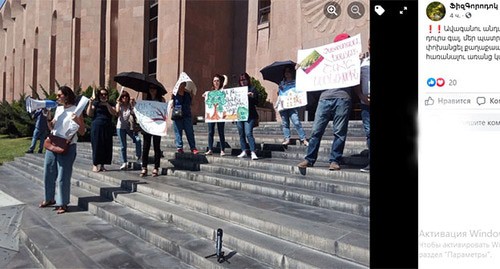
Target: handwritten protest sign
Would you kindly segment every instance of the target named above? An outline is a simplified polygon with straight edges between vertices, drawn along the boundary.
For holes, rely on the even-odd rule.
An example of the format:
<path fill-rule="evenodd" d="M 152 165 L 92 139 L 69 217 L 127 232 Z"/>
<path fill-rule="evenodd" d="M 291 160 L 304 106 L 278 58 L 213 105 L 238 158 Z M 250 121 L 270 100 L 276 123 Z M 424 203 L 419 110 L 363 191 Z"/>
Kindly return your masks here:
<path fill-rule="evenodd" d="M 307 95 L 306 91 L 302 90 L 298 90 L 295 85 L 295 83 L 290 83 L 282 86 L 282 90 L 279 90 L 279 95 L 278 100 L 275 108 L 279 111 L 292 108 L 301 107 L 307 105 Z"/>
<path fill-rule="evenodd" d="M 150 134 L 160 136 L 167 136 L 167 124 L 168 104 L 166 103 L 155 101 L 150 101 L 138 100 L 135 105 L 134 110 L 137 120 L 144 131 Z"/>
<path fill-rule="evenodd" d="M 341 41 L 310 49 L 298 50 L 298 63 L 300 67 L 297 71 L 296 76 L 296 88 L 299 90 L 310 91 L 314 91 L 326 89 L 348 87 L 360 84 L 360 63 L 359 56 L 361 52 L 361 43 L 360 34 Z"/>
<path fill-rule="evenodd" d="M 248 86 L 240 87 L 211 91 L 207 93 L 205 101 L 205 122 L 223 122 L 244 121 L 248 120 L 249 113 L 248 104 Z"/>

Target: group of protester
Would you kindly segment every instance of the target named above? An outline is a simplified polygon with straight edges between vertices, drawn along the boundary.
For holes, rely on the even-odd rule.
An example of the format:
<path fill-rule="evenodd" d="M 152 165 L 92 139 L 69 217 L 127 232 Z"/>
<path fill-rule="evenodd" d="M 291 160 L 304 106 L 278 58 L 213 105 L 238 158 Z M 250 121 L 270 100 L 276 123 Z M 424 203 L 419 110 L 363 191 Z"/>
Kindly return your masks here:
<path fill-rule="evenodd" d="M 330 154 L 330 170 L 339 170 L 346 140 L 349 116 L 352 104 L 351 97 L 353 89 L 361 101 L 362 119 L 369 148 L 370 142 L 369 56 L 362 59 L 361 68 L 361 82 L 359 86 L 345 88 L 327 89 L 322 92 L 317 107 L 309 142 L 299 120 L 297 108 L 284 109 L 280 111 L 284 138 L 283 145 L 290 145 L 290 119 L 296 128 L 301 144 L 307 147 L 305 160 L 297 165 L 300 168 L 312 167 L 317 160 L 321 139 L 329 122 L 333 119 L 333 129 L 334 137 Z M 135 100 L 131 98 L 127 91 L 122 91 L 115 106 L 109 102 L 109 92 L 101 87 L 97 98 L 91 97 L 86 111 L 88 116 L 92 117 L 91 134 L 93 172 L 106 171 L 105 165 L 111 164 L 113 146 L 112 135 L 115 127 L 121 145 L 120 156 L 122 163 L 121 170 L 126 170 L 128 166 L 126 136 L 130 137 L 135 145 L 136 158 L 142 165 L 140 176 L 146 176 L 148 172 L 149 153 L 152 139 L 154 152 L 154 166 L 152 177 L 158 176 L 162 152 L 160 148 L 161 136 L 143 132 L 143 146 L 138 132 L 134 128 L 134 110 Z M 69 204 L 70 184 L 73 166 L 76 156 L 77 134 L 68 138 L 69 148 L 63 155 L 46 150 L 44 167 L 45 199 L 38 207 L 56 206 L 57 214 L 65 213 Z M 74 121 L 78 126 L 78 133 L 82 135 L 86 132 L 82 116 L 75 115 L 76 99 L 74 92 L 68 86 L 61 86 L 57 92 L 57 101 L 59 105 L 52 120 L 47 123 L 47 111 L 41 110 L 35 114 L 37 121 L 32 144 L 27 152 L 32 153 L 35 148 L 36 141 L 40 139 L 39 153 L 41 151 L 47 126 L 52 134 L 64 133 L 69 121 Z M 258 92 L 246 72 L 238 76 L 238 86 L 247 86 L 248 92 L 249 116 L 247 120 L 237 122 L 241 151 L 237 158 L 249 157 L 253 160 L 258 160 L 253 130 L 259 118 L 256 108 Z M 192 154 L 198 154 L 193 128 L 191 108 L 192 100 L 191 92 L 186 90 L 186 83 L 182 82 L 172 99 L 172 108 L 181 108 L 183 117 L 173 120 L 176 147 L 178 153 L 184 153 L 182 135 L 184 130 Z M 214 139 L 215 127 L 217 125 L 220 143 L 220 156 L 225 156 L 224 122 L 208 122 L 208 145 L 206 155 L 214 154 Z M 295 83 L 295 70 L 293 66 L 287 66 L 283 72 L 283 79 L 279 85 L 280 92 L 285 87 Z M 209 92 L 223 89 L 227 82 L 227 77 L 216 73 L 213 77 L 211 89 L 203 94 L 206 99 Z M 163 95 L 167 93 L 161 91 L 152 85 L 146 95 L 145 100 L 165 102 Z M 336 35 L 334 42 L 349 38 L 347 34 Z M 361 172 L 369 172 L 370 165 L 368 164 Z M 112 122 L 113 117 L 117 117 L 116 127 Z"/>

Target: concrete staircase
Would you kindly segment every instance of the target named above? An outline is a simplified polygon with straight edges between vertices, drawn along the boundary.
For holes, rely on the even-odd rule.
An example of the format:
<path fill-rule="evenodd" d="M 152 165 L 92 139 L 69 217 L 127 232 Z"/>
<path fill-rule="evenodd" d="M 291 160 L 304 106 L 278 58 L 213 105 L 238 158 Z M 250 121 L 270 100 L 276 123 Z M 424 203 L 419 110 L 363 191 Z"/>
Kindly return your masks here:
<path fill-rule="evenodd" d="M 43 154 L 29 154 L 1 166 L 0 189 L 27 204 L 21 231 L 21 238 L 25 251 L 11 262 L 11 269 L 21 264 L 34 268 L 115 268 L 122 267 L 147 268 L 369 268 L 369 181 L 369 175 L 358 171 L 367 162 L 365 140 L 361 122 L 352 120 L 349 125 L 349 131 L 342 171 L 328 171 L 328 158 L 333 137 L 330 125 L 322 142 L 318 161 L 315 166 L 306 170 L 298 169 L 295 165 L 302 160 L 306 150 L 295 138 L 289 146 L 281 146 L 282 137 L 279 123 L 265 122 L 253 130 L 258 146 L 259 160 L 242 159 L 235 157 L 241 152 L 236 125 L 226 122 L 225 135 L 229 146 L 224 157 L 215 154 L 211 156 L 176 153 L 172 134 L 161 140 L 164 157 L 161 162 L 162 176 L 139 178 L 140 165 L 134 163 L 128 171 L 120 171 L 119 144 L 115 136 L 113 164 L 108 166 L 108 172 L 91 173 L 91 145 L 85 142 L 79 142 L 73 173 L 70 212 L 59 216 L 49 208 L 39 209 L 38 204 L 43 198 Z M 215 252 L 215 233 L 218 228 L 223 228 L 223 248 L 227 261 L 219 263 L 216 258 L 205 258 Z M 200 122 L 195 128 L 197 147 L 202 152 L 208 143 L 206 124 Z M 134 147 L 129 138 L 128 155 L 130 160 L 134 160 Z M 312 123 L 305 122 L 304 127 L 309 136 Z M 185 138 L 184 151 L 190 152 Z"/>

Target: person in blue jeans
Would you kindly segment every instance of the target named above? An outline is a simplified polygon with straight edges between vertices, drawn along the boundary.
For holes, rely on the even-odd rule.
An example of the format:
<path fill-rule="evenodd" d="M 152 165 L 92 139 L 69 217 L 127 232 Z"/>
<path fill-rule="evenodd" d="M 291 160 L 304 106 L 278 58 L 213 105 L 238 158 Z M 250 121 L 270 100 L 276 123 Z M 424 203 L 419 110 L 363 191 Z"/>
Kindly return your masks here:
<path fill-rule="evenodd" d="M 178 153 L 184 153 L 183 148 L 183 144 L 182 133 L 184 129 L 190 149 L 193 154 L 198 154 L 198 151 L 196 147 L 195 137 L 193 128 L 191 108 L 192 100 L 191 94 L 186 90 L 186 81 L 180 84 L 176 95 L 172 95 L 172 108 L 176 107 L 181 109 L 182 113 L 182 118 L 173 120 L 174 125 L 175 141 Z"/>
<path fill-rule="evenodd" d="M 251 85 L 250 76 L 246 73 L 244 73 L 239 76 L 239 86 L 248 86 L 248 95 L 249 115 L 247 121 L 238 121 L 237 125 L 240 141 L 240 145 L 242 152 L 236 157 L 243 158 L 248 156 L 247 150 L 250 149 L 250 155 L 252 160 L 259 160 L 256 151 L 255 140 L 253 134 L 253 129 L 258 118 L 259 117 L 257 112 L 256 105 L 258 101 L 258 93 L 255 86 Z"/>
<path fill-rule="evenodd" d="M 43 208 L 54 205 L 56 208 L 56 214 L 62 214 L 68 211 L 68 205 L 70 201 L 71 180 L 73 167 L 77 152 L 77 143 L 78 137 L 76 133 L 70 134 L 71 132 L 68 127 L 68 122 L 72 120 L 78 125 L 78 134 L 83 135 L 85 132 L 85 126 L 82 115 L 76 116 L 75 112 L 76 108 L 76 97 L 72 89 L 66 86 L 61 86 L 57 92 L 57 102 L 61 105 L 56 108 L 54 117 L 48 126 L 52 134 L 69 140 L 69 146 L 66 152 L 62 154 L 47 150 L 45 155 L 44 166 L 44 175 L 45 199 L 39 204 L 39 208 Z"/>
<path fill-rule="evenodd" d="M 369 53 L 364 57 L 362 57 L 361 64 L 361 82 L 359 86 L 355 88 L 355 91 L 360 100 L 361 116 L 364 130 L 366 135 L 366 139 L 368 150 L 368 165 L 365 167 L 359 170 L 366 173 L 370 171 L 370 109 L 370 58 Z M 370 40 L 368 40 L 368 50 L 370 50 Z"/>
<path fill-rule="evenodd" d="M 317 108 L 307 151 L 304 161 L 300 162 L 297 166 L 300 168 L 312 167 L 317 160 L 321 139 L 330 120 L 333 120 L 333 127 L 334 139 L 331 147 L 331 151 L 329 161 L 330 163 L 329 170 L 341 170 L 340 166 L 347 136 L 349 116 L 351 111 L 352 102 L 351 101 L 352 87 L 328 89 L 321 93 Z M 334 42 L 337 42 L 349 38 L 349 35 L 342 33 L 335 37 Z"/>
<path fill-rule="evenodd" d="M 220 143 L 221 150 L 220 155 L 221 157 L 225 155 L 224 148 L 225 150 L 225 122 L 208 122 L 208 151 L 204 155 L 212 155 L 213 153 L 214 136 L 215 132 L 215 126 L 217 126 Z M 211 91 L 217 91 L 223 88 L 224 83 L 225 79 L 223 75 L 215 74 L 213 78 Z M 202 95 L 206 99 L 208 96 L 209 90 Z M 208 117 L 208 112 L 207 115 Z"/>
<path fill-rule="evenodd" d="M 26 152 L 27 153 L 33 153 L 36 146 L 37 141 L 39 141 L 39 148 L 38 153 L 42 153 L 43 151 L 44 140 L 46 139 L 47 135 L 47 118 L 49 111 L 45 108 L 36 110 L 33 116 L 34 120 L 35 118 L 35 128 L 33 132 L 33 135 L 31 144 L 29 148 Z"/>
<path fill-rule="evenodd" d="M 281 117 L 282 123 L 282 127 L 284 139 L 283 145 L 289 145 L 291 136 L 290 125 L 290 120 L 291 120 L 299 136 L 302 145 L 308 146 L 308 142 L 306 139 L 306 135 L 302 127 L 299 117 L 299 112 L 298 108 L 287 108 L 279 111 Z M 288 66 L 284 68 L 283 76 L 283 80 L 280 82 L 279 87 L 278 95 L 280 96 L 284 94 L 286 90 L 291 88 L 295 88 L 295 70 L 292 66 Z"/>
<path fill-rule="evenodd" d="M 133 143 L 135 144 L 135 148 L 136 160 L 139 161 L 142 155 L 142 147 L 141 140 L 138 134 L 138 132 L 134 132 L 133 127 L 130 122 L 132 117 L 134 117 L 133 113 L 133 107 L 135 103 L 135 100 L 131 100 L 128 91 L 123 91 L 119 97 L 116 105 L 115 109 L 117 113 L 117 124 L 116 122 L 117 133 L 120 143 L 121 147 L 120 151 L 121 155 L 120 155 L 122 163 L 120 170 L 128 170 L 127 145 L 127 135 L 131 138 Z"/>

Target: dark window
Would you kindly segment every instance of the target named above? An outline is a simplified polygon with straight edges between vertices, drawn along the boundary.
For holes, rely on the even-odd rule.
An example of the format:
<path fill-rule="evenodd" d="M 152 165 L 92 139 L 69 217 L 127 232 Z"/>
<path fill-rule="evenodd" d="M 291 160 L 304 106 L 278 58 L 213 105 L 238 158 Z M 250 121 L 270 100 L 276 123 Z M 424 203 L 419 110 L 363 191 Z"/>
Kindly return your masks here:
<path fill-rule="evenodd" d="M 152 76 L 156 74 L 157 64 L 157 62 L 155 58 L 154 60 L 150 61 L 148 65 L 149 73 L 150 76 Z"/>
<path fill-rule="evenodd" d="M 259 9 L 258 19 L 258 23 L 261 24 L 269 22 L 269 18 L 271 5 L 271 1 L 269 0 L 259 0 L 259 4 L 258 11 Z"/>
<path fill-rule="evenodd" d="M 149 24 L 149 39 L 156 39 L 157 37 L 157 30 L 158 32 L 157 23 L 157 19 L 153 20 L 151 20 Z"/>
<path fill-rule="evenodd" d="M 149 30 L 148 33 L 148 43 L 147 41 L 148 49 L 148 74 L 151 76 L 155 76 L 157 71 L 157 48 L 158 26 L 158 0 L 150 0 L 149 3 L 149 17 L 147 21 Z"/>
<path fill-rule="evenodd" d="M 150 19 L 156 19 L 158 16 L 158 4 L 154 4 L 150 6 Z"/>
<path fill-rule="evenodd" d="M 149 60 L 156 60 L 157 56 L 157 41 L 155 38 L 154 40 L 150 40 L 149 47 Z"/>

